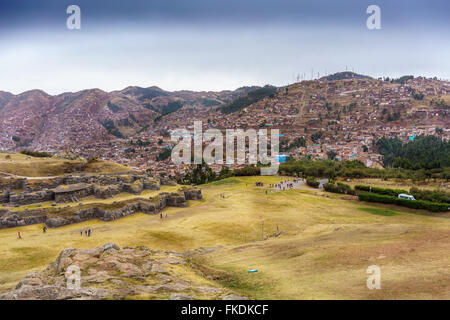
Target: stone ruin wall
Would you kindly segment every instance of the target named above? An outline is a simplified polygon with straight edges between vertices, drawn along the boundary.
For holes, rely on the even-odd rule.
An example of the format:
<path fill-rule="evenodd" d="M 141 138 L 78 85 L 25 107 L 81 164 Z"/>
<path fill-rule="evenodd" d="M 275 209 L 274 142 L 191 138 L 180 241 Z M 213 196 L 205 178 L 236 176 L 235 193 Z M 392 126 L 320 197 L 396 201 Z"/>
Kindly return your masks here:
<path fill-rule="evenodd" d="M 41 191 L 31 192 L 25 191 L 21 193 L 18 194 L 14 193 L 10 193 L 9 196 L 9 201 L 10 205 L 16 206 L 17 205 L 24 205 L 43 202 L 50 201 L 54 199 L 54 194 L 52 191 L 48 190 L 43 190 Z"/>
<path fill-rule="evenodd" d="M 54 199 L 56 203 L 76 202 L 83 198 L 90 196 L 94 194 L 94 187 L 91 183 L 91 185 L 89 185 L 85 188 L 80 190 L 76 190 L 68 192 L 60 193 L 55 193 L 54 195 Z"/>
<path fill-rule="evenodd" d="M 45 209 L 37 209 L 12 212 L 6 209 L 0 209 L 0 229 L 34 224 L 45 223 L 48 227 L 53 228 L 89 220 L 94 219 L 99 219 L 103 221 L 111 221 L 134 214 L 134 213 L 141 212 L 148 214 L 155 214 L 160 212 L 167 207 L 188 207 L 187 200 L 198 200 L 202 199 L 201 189 L 194 188 L 187 190 L 180 189 L 180 191 L 172 193 L 162 192 L 158 196 L 147 199 L 137 199 L 136 202 L 128 203 L 116 209 L 105 209 L 100 206 L 87 208 L 78 210 L 70 215 L 64 214 L 64 208 L 60 209 L 60 216 L 55 216 L 54 212 L 50 217 Z"/>
<path fill-rule="evenodd" d="M 77 176 L 67 175 L 63 177 L 57 177 L 36 182 L 27 183 L 27 179 L 6 179 L 0 180 L 0 203 L 17 206 L 56 200 L 56 202 L 72 202 L 73 198 L 78 199 L 93 195 L 102 199 L 113 197 L 117 194 L 124 192 L 135 194 L 140 194 L 144 189 L 153 190 L 160 190 L 160 184 L 156 181 L 147 177 L 147 175 L 142 174 L 112 175 L 86 176 Z M 56 195 L 51 189 L 55 188 L 61 185 L 70 185 L 79 183 L 91 184 L 95 187 L 89 187 L 84 191 L 73 191 L 66 194 Z M 25 190 L 20 193 L 15 193 L 10 190 Z"/>

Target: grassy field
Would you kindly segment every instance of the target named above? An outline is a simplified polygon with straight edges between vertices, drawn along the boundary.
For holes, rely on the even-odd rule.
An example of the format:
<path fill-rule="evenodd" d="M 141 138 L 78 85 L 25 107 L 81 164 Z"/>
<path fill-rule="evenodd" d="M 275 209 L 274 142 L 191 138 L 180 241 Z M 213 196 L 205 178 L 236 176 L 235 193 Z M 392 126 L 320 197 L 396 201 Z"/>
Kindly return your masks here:
<path fill-rule="evenodd" d="M 113 162 L 101 160 L 93 161 L 88 161 L 83 159 L 73 160 L 69 160 L 61 158 L 46 158 L 32 157 L 18 153 L 0 153 L 0 174 L 3 173 L 29 177 L 42 177 L 62 175 L 76 172 L 95 173 L 102 173 L 125 172 L 130 171 L 130 168 Z"/>
<path fill-rule="evenodd" d="M 379 179 L 352 179 L 348 182 L 343 179 L 338 179 L 338 181 L 348 184 L 354 187 L 356 185 L 366 185 L 376 187 L 396 189 L 401 189 L 409 191 L 411 187 L 416 187 L 420 189 L 436 190 L 437 189 L 446 190 L 446 191 L 450 190 L 450 182 L 443 180 L 438 180 L 434 181 L 430 179 L 432 181 L 420 182 L 408 180 L 394 179 L 385 180 Z"/>
<path fill-rule="evenodd" d="M 283 178 L 277 177 L 247 177 L 228 179 L 202 186 L 203 201 L 190 201 L 188 208 L 170 208 L 165 211 L 169 216 L 161 221 L 158 215 L 138 214 L 112 222 L 91 221 L 50 230 L 44 235 L 39 225 L 0 230 L 0 292 L 13 288 L 20 278 L 33 270 L 41 270 L 54 260 L 62 249 L 68 247 L 87 248 L 113 242 L 121 246 L 145 245 L 151 248 L 180 251 L 191 250 L 201 247 L 215 247 L 215 252 L 193 259 L 192 263 L 198 265 L 204 276 L 212 277 L 217 284 L 252 298 L 275 299 L 449 299 L 450 285 L 449 265 L 450 239 L 450 219 L 442 215 L 432 216 L 398 207 L 362 203 L 354 200 L 344 200 L 341 196 L 314 190 L 292 190 L 265 194 L 266 188 L 255 187 L 255 182 L 274 183 Z M 372 264 L 381 267 L 381 290 L 368 290 L 366 268 Z M 79 229 L 90 227 L 94 232 L 90 238 L 80 236 Z M 23 232 L 23 239 L 17 240 L 17 231 Z M 258 269 L 258 273 L 248 273 L 248 269 Z"/>

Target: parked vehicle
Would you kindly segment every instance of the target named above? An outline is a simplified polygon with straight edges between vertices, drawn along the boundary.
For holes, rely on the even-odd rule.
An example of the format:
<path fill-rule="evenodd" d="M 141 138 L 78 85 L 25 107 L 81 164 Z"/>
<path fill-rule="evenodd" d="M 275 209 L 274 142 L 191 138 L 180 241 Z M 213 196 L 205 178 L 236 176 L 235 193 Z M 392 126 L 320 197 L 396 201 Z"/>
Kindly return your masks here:
<path fill-rule="evenodd" d="M 398 197 L 399 199 L 412 200 L 417 200 L 414 197 L 414 196 L 406 194 L 399 194 Z"/>

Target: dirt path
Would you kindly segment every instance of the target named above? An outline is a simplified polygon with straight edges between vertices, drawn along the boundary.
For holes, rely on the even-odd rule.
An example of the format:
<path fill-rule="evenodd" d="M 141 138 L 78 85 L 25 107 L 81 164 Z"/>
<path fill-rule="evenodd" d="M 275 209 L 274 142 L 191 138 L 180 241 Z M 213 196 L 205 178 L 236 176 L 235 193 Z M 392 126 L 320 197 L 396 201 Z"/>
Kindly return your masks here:
<path fill-rule="evenodd" d="M 25 178 L 29 180 L 33 180 L 48 179 L 57 178 L 62 176 L 50 176 L 34 177 L 22 176 L 9 173 L 4 172 L 0 172 L 0 175 L 4 175 L 8 177 L 15 178 Z M 78 176 L 76 175 L 71 175 L 74 176 Z"/>

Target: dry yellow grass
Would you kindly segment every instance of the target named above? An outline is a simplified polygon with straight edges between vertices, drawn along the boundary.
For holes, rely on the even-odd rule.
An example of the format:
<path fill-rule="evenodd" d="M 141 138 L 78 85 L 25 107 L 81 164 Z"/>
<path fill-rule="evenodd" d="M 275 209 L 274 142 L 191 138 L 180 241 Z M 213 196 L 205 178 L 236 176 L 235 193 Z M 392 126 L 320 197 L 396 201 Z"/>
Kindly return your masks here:
<path fill-rule="evenodd" d="M 449 285 L 450 219 L 416 214 L 399 208 L 389 209 L 380 206 L 344 200 L 336 196 L 324 197 L 319 191 L 294 190 L 265 194 L 266 189 L 255 187 L 255 182 L 263 180 L 266 184 L 280 181 L 281 177 L 246 177 L 228 179 L 203 186 L 204 199 L 200 201 L 190 201 L 190 208 L 168 208 L 168 218 L 161 220 L 158 215 L 138 214 L 112 222 L 91 221 L 50 230 L 44 235 L 39 225 L 0 230 L 0 291 L 12 288 L 21 277 L 33 270 L 39 270 L 55 259 L 62 249 L 68 247 L 86 248 L 114 242 L 121 246 L 145 245 L 151 248 L 181 251 L 195 249 L 199 247 L 221 247 L 214 252 L 195 260 L 205 267 L 205 273 L 216 273 L 226 275 L 218 278 L 217 283 L 252 298 L 271 299 L 398 299 L 402 298 L 411 299 L 422 298 L 449 299 Z M 380 266 L 382 271 L 382 290 L 368 290 L 366 286 L 366 268 L 373 264 Z M 93 232 L 91 237 L 80 236 L 79 229 L 91 227 Z M 21 231 L 24 237 L 21 241 L 16 238 L 17 231 Z M 270 237 L 262 242 L 262 223 L 264 219 L 264 237 Z M 257 273 L 248 274 L 248 269 L 259 269 Z M 283 234 L 273 237 L 278 230 Z"/>
<path fill-rule="evenodd" d="M 18 153 L 13 154 L 9 153 L 0 153 L 0 173 L 5 173 L 29 177 L 41 177 L 62 175 L 74 172 L 81 171 L 88 173 L 104 173 L 123 172 L 130 171 L 130 168 L 113 162 L 101 160 L 89 162 L 86 160 L 70 160 L 59 158 L 46 158 L 32 157 Z"/>
<path fill-rule="evenodd" d="M 348 182 L 343 179 L 339 179 L 342 183 L 348 184 L 352 186 L 359 185 L 365 185 L 384 188 L 401 189 L 408 191 L 413 187 L 416 187 L 422 189 L 434 190 L 435 189 L 440 189 L 448 191 L 450 190 L 450 182 L 443 180 L 429 181 L 419 182 L 409 180 L 395 179 L 384 180 L 380 179 L 352 179 Z"/>

